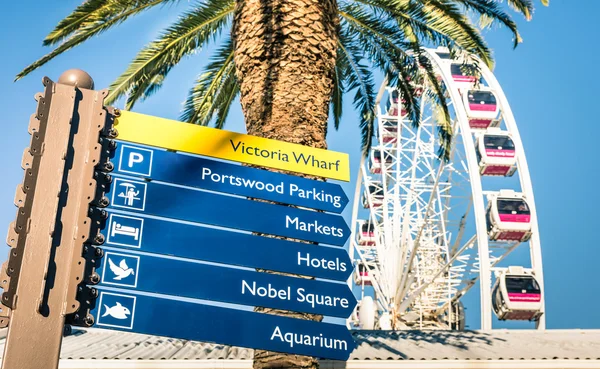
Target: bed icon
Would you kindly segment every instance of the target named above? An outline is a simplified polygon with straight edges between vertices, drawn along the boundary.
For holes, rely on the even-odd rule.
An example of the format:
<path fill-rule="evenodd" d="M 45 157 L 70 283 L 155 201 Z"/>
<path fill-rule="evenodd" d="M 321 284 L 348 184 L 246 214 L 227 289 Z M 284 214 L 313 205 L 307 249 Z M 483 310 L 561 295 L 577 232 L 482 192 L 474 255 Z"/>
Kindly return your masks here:
<path fill-rule="evenodd" d="M 139 239 L 139 235 L 140 229 L 136 227 L 128 226 L 123 225 L 117 222 L 113 221 L 111 227 L 111 236 L 113 237 L 116 235 L 122 235 L 134 237 L 134 241 Z"/>
<path fill-rule="evenodd" d="M 108 238 L 106 243 L 113 245 L 117 245 L 131 247 L 140 248 L 142 240 L 144 219 L 135 217 L 113 214 L 110 215 L 106 230 Z"/>

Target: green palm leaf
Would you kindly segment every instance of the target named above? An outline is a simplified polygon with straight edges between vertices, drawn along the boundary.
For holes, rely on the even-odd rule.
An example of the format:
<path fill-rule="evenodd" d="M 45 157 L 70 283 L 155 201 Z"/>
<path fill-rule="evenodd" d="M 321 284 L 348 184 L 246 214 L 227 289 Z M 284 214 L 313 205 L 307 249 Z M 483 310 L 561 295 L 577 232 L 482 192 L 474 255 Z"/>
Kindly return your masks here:
<path fill-rule="evenodd" d="M 344 63 L 345 59 L 339 56 L 336 61 L 336 65 L 334 79 L 334 87 L 332 95 L 332 100 L 331 104 L 332 108 L 332 112 L 334 123 L 334 127 L 336 130 L 340 128 L 339 127 L 341 121 L 343 110 L 343 102 L 344 86 L 346 78 L 344 74 L 347 67 Z"/>
<path fill-rule="evenodd" d="M 72 14 L 59 23 L 59 25 L 48 35 L 44 41 L 45 45 L 54 44 L 64 40 L 61 44 L 52 51 L 28 66 L 16 76 L 15 81 L 20 79 L 48 62 L 57 56 L 82 43 L 90 38 L 103 32 L 114 26 L 119 24 L 131 16 L 137 14 L 154 6 L 166 3 L 175 0 L 115 1 L 109 1 L 89 0 L 76 9 Z"/>
<path fill-rule="evenodd" d="M 347 91 L 357 90 L 354 98 L 353 103 L 359 114 L 359 124 L 361 131 L 361 145 L 365 156 L 370 148 L 374 132 L 375 90 L 373 74 L 368 66 L 362 63 L 362 54 L 359 47 L 353 39 L 343 29 L 340 33 L 340 39 L 338 45 L 338 58 L 342 58 L 341 64 L 346 66 L 344 73 L 347 83 L 346 87 Z"/>
<path fill-rule="evenodd" d="M 126 108 L 130 109 L 138 99 L 148 93 L 148 89 L 156 89 L 152 82 L 158 76 L 165 77 L 171 69 L 185 56 L 196 52 L 210 41 L 215 39 L 230 20 L 234 9 L 234 0 L 214 0 L 207 4 L 201 5 L 185 14 L 173 25 L 167 29 L 159 39 L 151 43 L 140 51 L 128 68 L 109 88 L 110 92 L 106 100 L 109 104 L 128 92 L 129 96 Z"/>
<path fill-rule="evenodd" d="M 223 123 L 234 97 L 239 93 L 239 88 L 235 78 L 235 68 L 233 60 L 233 42 L 229 38 L 212 58 L 211 62 L 206 68 L 205 72 L 199 76 L 184 105 L 184 109 L 180 119 L 187 122 L 203 125 L 208 125 L 217 111 L 217 120 L 216 125 L 220 127 Z"/>
<path fill-rule="evenodd" d="M 180 0 L 88 0 L 79 6 L 69 15 L 58 23 L 55 29 L 47 35 L 43 42 L 45 46 L 53 45 L 62 41 L 81 28 L 87 28 L 93 25 L 98 25 L 109 22 L 112 19 L 117 18 L 117 23 L 119 23 L 127 19 L 128 17 L 149 9 L 154 6 L 164 4 L 176 2 Z M 112 25 L 117 24 L 112 21 Z"/>

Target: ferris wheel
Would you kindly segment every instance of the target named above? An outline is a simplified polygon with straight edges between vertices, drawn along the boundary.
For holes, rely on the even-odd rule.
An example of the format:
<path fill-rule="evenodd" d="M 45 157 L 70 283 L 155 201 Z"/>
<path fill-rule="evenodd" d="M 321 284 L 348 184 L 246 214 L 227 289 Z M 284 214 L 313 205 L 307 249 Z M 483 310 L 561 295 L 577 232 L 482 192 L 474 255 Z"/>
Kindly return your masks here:
<path fill-rule="evenodd" d="M 420 93 L 421 122 L 413 124 L 403 106 L 403 95 L 384 81 L 377 98 L 377 142 L 360 164 L 352 220 L 354 230 L 349 253 L 356 260 L 352 282 L 360 287 L 359 305 L 349 320 L 351 326 L 363 329 L 465 329 L 465 310 L 461 300 L 467 293 L 479 294 L 482 330 L 490 330 L 494 320 L 523 320 L 540 329 L 545 329 L 542 258 L 533 190 L 523 147 L 512 111 L 498 81 L 490 70 L 474 56 L 453 57 L 446 48 L 424 50 L 444 88 L 451 114 L 452 138 L 448 161 L 439 160 L 440 143 L 438 109 L 432 98 L 431 86 L 424 79 L 415 86 Z M 529 263 L 523 264 L 523 255 L 528 255 Z"/>

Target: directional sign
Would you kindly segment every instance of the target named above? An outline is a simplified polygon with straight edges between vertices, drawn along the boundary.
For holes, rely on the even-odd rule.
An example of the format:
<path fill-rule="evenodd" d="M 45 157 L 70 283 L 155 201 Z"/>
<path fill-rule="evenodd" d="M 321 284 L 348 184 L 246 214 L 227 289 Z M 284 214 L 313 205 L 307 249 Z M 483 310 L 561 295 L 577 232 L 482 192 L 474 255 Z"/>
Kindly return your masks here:
<path fill-rule="evenodd" d="M 347 360 L 355 345 L 351 335 L 345 326 L 277 316 L 167 299 L 150 296 L 101 291 L 95 308 L 92 312 L 98 327 L 102 328 L 197 341 L 212 342 L 242 347 L 252 348 L 339 360 Z"/>
<path fill-rule="evenodd" d="M 321 149 L 222 130 L 165 119 L 131 112 L 123 111 L 116 120 L 115 125 L 118 131 L 118 138 L 125 141 L 218 158 L 284 170 L 346 181 L 350 181 L 349 159 L 348 154 Z"/>
<path fill-rule="evenodd" d="M 115 178 L 109 192 L 111 208 L 145 213 L 151 215 L 195 222 L 304 240 L 335 245 L 344 245 L 350 234 L 350 230 L 341 216 L 305 210 L 196 190 L 155 183 L 142 182 L 123 178 Z"/>
<path fill-rule="evenodd" d="M 259 306 L 345 318 L 349 317 L 356 305 L 356 299 L 346 283 L 336 283 L 257 272 L 253 270 L 238 269 L 147 255 L 138 255 L 107 250 L 98 268 L 101 279 L 100 285 L 133 289 L 146 292 L 252 306 Z"/>
<path fill-rule="evenodd" d="M 340 185 L 243 166 L 184 154 L 164 151 L 159 149 L 147 148 L 120 142 L 115 153 L 116 167 L 114 173 L 139 176 L 161 181 L 215 191 L 268 200 L 337 213 L 341 213 L 348 202 L 348 198 L 344 193 Z"/>
<path fill-rule="evenodd" d="M 105 236 L 105 246 L 110 248 L 135 249 L 149 253 L 167 255 L 211 262 L 311 276 L 342 281 L 346 281 L 352 272 L 352 265 L 347 251 L 341 248 L 320 246 L 248 234 L 143 217 L 126 215 L 109 212 L 109 217 L 101 233 Z"/>

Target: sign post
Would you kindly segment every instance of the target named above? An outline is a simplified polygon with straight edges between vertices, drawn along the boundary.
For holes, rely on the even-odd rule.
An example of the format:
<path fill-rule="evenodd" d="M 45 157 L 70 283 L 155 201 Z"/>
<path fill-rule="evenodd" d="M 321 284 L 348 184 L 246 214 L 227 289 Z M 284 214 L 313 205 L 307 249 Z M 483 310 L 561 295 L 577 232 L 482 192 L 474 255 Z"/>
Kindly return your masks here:
<path fill-rule="evenodd" d="M 2 303 L 2 324 L 8 327 L 2 367 L 6 369 L 57 368 L 66 314 L 77 312 L 79 305 L 75 298 L 77 286 L 84 278 L 83 243 L 87 240 L 90 220 L 87 216 L 87 209 L 96 189 L 93 171 L 100 155 L 100 131 L 105 128 L 106 115 L 102 103 L 107 91 L 93 91 L 93 80 L 82 71 L 72 70 L 62 75 L 57 84 L 44 77 L 45 93 L 37 96 L 38 107 L 29 124 L 29 131 L 32 136 L 30 147 L 23 154 L 24 182 L 17 189 L 15 204 L 19 207 L 16 221 L 10 225 L 7 242 L 11 248 L 9 258 L 2 267 L 3 286 Z"/>
<path fill-rule="evenodd" d="M 82 71 L 68 71 L 56 83 L 44 78 L 45 92 L 38 97 L 38 110 L 30 121 L 31 145 L 23 154 L 24 181 L 14 198 L 19 211 L 9 230 L 10 257 L 2 268 L 0 326 L 8 326 L 2 369 L 55 369 L 58 365 L 62 333 L 66 324 L 167 336 L 341 360 L 347 359 L 355 345 L 345 326 L 248 311 L 255 307 L 347 318 L 358 303 L 345 282 L 354 269 L 344 247 L 351 231 L 340 214 L 349 201 L 339 185 L 240 165 L 242 163 L 349 181 L 348 155 L 226 131 L 197 126 L 103 107 L 106 91 L 93 91 L 93 80 Z"/>

